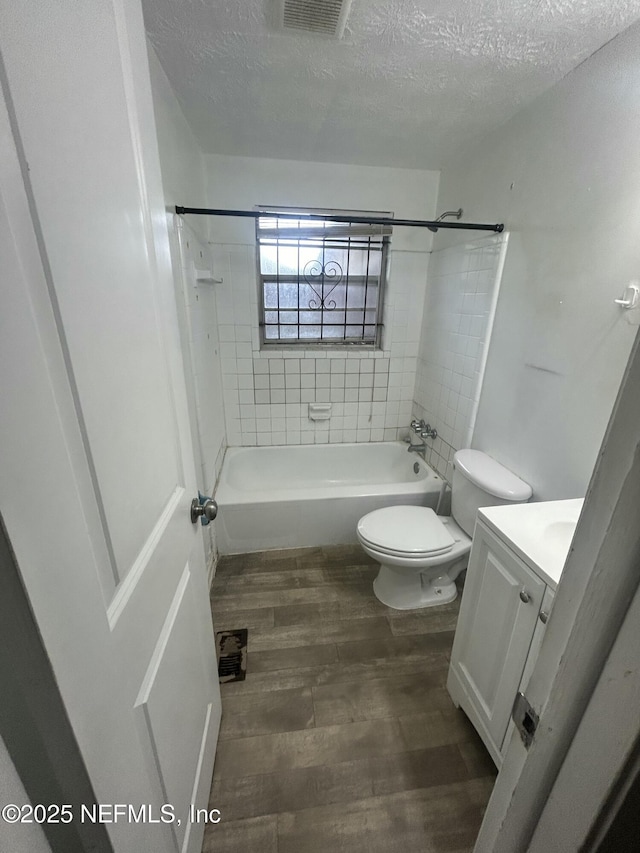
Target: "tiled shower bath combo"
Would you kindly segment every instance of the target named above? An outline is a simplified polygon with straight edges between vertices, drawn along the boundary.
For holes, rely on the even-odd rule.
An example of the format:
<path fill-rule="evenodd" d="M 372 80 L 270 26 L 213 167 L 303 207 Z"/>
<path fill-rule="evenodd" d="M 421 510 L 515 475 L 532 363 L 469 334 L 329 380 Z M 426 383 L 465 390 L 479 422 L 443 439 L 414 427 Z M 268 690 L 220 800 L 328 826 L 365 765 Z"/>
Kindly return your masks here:
<path fill-rule="evenodd" d="M 216 287 L 227 436 L 229 446 L 330 443 L 396 440 L 405 429 L 411 415 L 428 260 L 428 252 L 395 250 L 391 244 L 390 270 L 385 293 L 382 350 L 317 348 L 261 350 L 259 344 L 255 254 L 255 246 L 212 245 L 214 266 L 224 283 Z M 313 422 L 308 417 L 308 404 L 314 402 L 331 404 L 330 420 Z"/>

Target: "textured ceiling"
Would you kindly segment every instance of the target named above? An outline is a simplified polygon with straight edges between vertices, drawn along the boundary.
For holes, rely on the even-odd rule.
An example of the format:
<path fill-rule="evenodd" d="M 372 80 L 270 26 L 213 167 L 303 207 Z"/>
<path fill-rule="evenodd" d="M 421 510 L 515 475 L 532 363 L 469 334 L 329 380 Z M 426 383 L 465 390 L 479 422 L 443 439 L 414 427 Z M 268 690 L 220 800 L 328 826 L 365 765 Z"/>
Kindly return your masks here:
<path fill-rule="evenodd" d="M 640 17 L 640 0 L 354 0 L 343 40 L 337 41 L 318 36 L 278 31 L 275 20 L 276 0 L 143 0 L 147 31 L 199 143 L 206 152 L 289 159 L 438 169 L 448 156 L 502 122 Z"/>

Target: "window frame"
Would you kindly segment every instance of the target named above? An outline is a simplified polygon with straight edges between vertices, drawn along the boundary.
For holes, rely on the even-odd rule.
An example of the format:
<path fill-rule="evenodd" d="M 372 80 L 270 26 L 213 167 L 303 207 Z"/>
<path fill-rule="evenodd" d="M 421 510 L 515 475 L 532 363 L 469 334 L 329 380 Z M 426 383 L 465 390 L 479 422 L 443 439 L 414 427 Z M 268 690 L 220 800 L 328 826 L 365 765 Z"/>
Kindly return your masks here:
<path fill-rule="evenodd" d="M 358 224 L 359 229 L 370 228 L 370 236 L 379 238 L 380 250 L 380 273 L 376 276 L 377 284 L 377 296 L 375 316 L 375 340 L 354 340 L 335 338 L 318 339 L 310 338 L 270 339 L 266 337 L 265 309 L 264 300 L 264 280 L 275 276 L 268 274 L 263 274 L 261 268 L 260 217 L 255 217 L 256 265 L 258 296 L 258 321 L 260 350 L 297 350 L 301 349 L 334 350 L 350 350 L 356 352 L 382 350 L 383 346 L 384 316 L 384 299 L 388 277 L 389 255 L 392 233 L 392 226 L 369 226 Z M 393 218 L 393 212 L 335 209 L 274 205 L 255 205 L 254 210 L 267 217 L 277 218 L 278 213 L 325 216 L 336 215 L 340 216 Z M 351 227 L 350 223 L 345 223 L 345 227 Z M 363 278 L 354 274 L 353 278 Z M 298 272 L 297 282 L 300 283 Z"/>

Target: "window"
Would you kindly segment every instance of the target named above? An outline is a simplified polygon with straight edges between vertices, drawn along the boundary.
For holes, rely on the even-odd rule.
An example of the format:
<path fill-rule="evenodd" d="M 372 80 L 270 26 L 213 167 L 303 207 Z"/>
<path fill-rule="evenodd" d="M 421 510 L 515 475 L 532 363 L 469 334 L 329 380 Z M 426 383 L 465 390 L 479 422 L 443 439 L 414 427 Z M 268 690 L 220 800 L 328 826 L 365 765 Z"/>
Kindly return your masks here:
<path fill-rule="evenodd" d="M 263 345 L 315 345 L 380 346 L 384 281 L 391 228 L 387 226 L 337 222 L 321 218 L 312 220 L 278 217 L 283 213 L 353 216 L 390 217 L 390 213 L 260 207 L 261 216 L 256 219 L 260 295 L 261 299 L 261 341 Z"/>

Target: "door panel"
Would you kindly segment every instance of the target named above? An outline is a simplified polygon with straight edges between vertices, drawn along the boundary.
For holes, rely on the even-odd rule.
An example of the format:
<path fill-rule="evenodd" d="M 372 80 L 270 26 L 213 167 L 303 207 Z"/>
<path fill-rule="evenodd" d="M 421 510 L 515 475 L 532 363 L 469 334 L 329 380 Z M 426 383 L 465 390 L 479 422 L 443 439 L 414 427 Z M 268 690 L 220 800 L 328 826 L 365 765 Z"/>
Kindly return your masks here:
<path fill-rule="evenodd" d="M 190 796 L 194 781 L 193 771 L 198 765 L 203 739 L 210 715 L 213 690 L 213 673 L 199 642 L 200 638 L 193 629 L 198 620 L 198 592 L 195 588 L 190 570 L 186 567 L 151 658 L 136 706 L 144 718 L 166 801 L 184 808 L 183 792 L 188 791 Z M 187 826 L 187 810 L 180 813 L 181 824 L 174 827 L 179 847 L 182 846 Z"/>
<path fill-rule="evenodd" d="M 3 47 L 21 139 L 29 165 L 32 190 L 48 258 L 62 328 L 72 370 L 87 449 L 95 470 L 95 488 L 103 508 L 117 582 L 122 580 L 130 570 L 177 483 L 183 486 L 177 430 L 166 353 L 161 336 L 159 292 L 164 283 L 159 278 L 138 172 L 143 168 L 137 130 L 130 120 L 130 102 L 124 82 L 123 53 L 127 46 L 118 30 L 127 25 L 120 11 L 107 2 L 91 3 L 81 12 L 74 3 L 58 3 L 49 23 L 64 33 L 65 50 L 61 52 L 51 30 L 41 22 L 47 18 L 46 4 L 25 4 L 20 16 L 31 37 L 26 53 L 19 39 L 7 39 Z"/>

